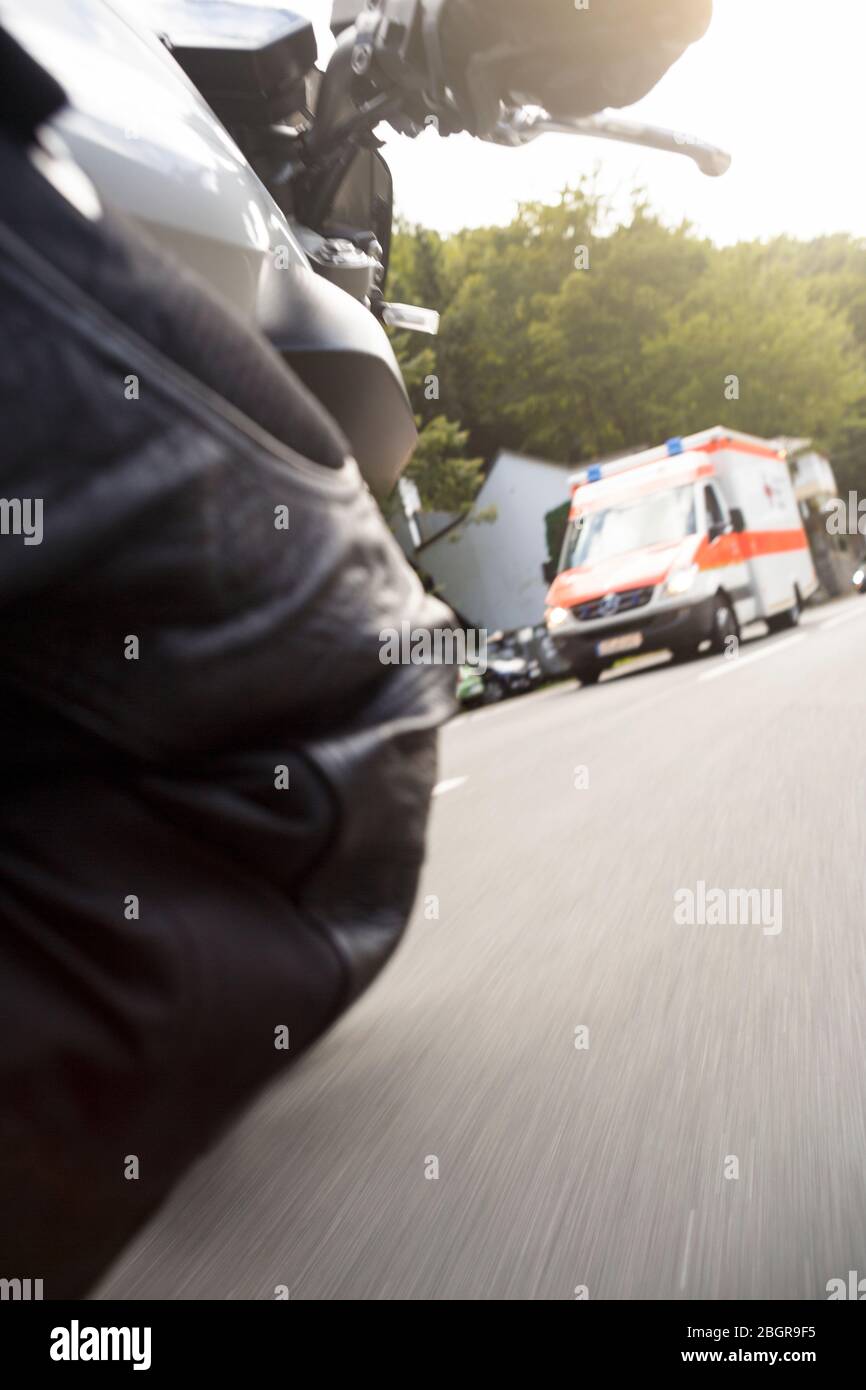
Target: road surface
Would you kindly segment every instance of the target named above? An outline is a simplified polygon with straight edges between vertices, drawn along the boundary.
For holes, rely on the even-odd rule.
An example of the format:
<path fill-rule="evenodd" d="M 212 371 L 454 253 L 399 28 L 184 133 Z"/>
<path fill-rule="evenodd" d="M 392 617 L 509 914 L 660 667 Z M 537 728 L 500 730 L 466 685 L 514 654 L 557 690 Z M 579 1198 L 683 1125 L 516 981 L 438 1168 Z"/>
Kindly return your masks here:
<path fill-rule="evenodd" d="M 413 924 L 397 958 L 360 1004 L 203 1161 L 101 1287 L 101 1297 L 270 1298 L 284 1284 L 293 1299 L 438 1299 L 825 1298 L 827 1280 L 866 1270 L 866 602 L 856 598 L 807 613 L 797 633 L 766 637 L 758 625 L 735 658 L 631 668 L 582 690 L 570 682 L 457 720 L 445 731 L 429 855 Z M 677 924 L 674 894 L 766 888 L 773 915 L 736 925 Z"/>

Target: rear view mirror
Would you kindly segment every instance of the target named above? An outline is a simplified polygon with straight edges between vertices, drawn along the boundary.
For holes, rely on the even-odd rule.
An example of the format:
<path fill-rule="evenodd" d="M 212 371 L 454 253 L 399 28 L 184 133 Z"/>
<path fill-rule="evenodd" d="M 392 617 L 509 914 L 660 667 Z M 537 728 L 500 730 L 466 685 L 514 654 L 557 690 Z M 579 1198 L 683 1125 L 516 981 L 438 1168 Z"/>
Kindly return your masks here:
<path fill-rule="evenodd" d="M 730 521 L 732 530 L 737 533 L 741 533 L 746 529 L 745 520 L 741 509 L 733 506 L 730 510 Z"/>

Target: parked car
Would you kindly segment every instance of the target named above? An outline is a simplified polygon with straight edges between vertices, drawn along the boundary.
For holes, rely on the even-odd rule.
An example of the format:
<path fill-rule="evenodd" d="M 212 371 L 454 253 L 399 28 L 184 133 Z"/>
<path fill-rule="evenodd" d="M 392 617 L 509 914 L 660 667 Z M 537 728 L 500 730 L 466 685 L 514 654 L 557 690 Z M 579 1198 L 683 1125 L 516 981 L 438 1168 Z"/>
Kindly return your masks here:
<path fill-rule="evenodd" d="M 516 634 L 495 634 L 487 643 L 487 665 L 484 677 L 485 687 L 485 703 L 495 703 L 509 696 L 528 692 L 540 684 L 543 678 L 541 666 L 537 659 L 527 656 L 522 649 Z"/>
<path fill-rule="evenodd" d="M 483 672 L 474 666 L 464 665 L 459 668 L 457 686 L 457 698 L 462 708 L 473 708 L 483 703 L 485 695 L 485 682 Z"/>

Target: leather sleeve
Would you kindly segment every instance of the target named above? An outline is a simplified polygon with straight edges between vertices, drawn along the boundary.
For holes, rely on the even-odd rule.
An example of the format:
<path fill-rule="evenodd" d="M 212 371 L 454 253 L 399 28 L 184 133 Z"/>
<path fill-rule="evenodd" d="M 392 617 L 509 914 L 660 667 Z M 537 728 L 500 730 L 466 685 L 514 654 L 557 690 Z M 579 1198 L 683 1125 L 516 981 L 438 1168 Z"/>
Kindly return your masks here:
<path fill-rule="evenodd" d="M 386 527 L 339 432 L 267 344 L 239 323 L 210 292 L 125 225 L 85 219 L 37 172 L 19 141 L 0 136 L 0 493 L 4 505 L 0 557 L 0 1185 L 16 1197 L 0 1228 L 0 1267 L 44 1274 L 46 1297 L 80 1296 L 238 1107 L 305 1050 L 374 977 L 400 939 L 415 897 L 436 770 L 436 728 L 452 711 L 454 674 L 448 667 L 382 664 L 382 629 L 451 625 L 449 610 L 425 595 Z M 39 535 L 15 531 L 15 503 L 41 504 Z M 123 1154 L 141 1157 L 141 1182 L 122 1181 Z M 279 1027 L 289 1030 L 290 1051 L 274 1049 Z"/>

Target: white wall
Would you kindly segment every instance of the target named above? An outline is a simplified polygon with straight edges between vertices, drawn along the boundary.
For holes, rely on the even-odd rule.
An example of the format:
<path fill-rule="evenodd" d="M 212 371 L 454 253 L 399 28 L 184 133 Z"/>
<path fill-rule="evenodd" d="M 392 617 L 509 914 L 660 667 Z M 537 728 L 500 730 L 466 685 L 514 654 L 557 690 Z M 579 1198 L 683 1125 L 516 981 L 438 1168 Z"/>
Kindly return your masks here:
<path fill-rule="evenodd" d="M 542 621 L 546 588 L 540 571 L 546 557 L 545 513 L 567 501 L 570 467 L 504 453 L 499 455 L 475 503 L 473 514 L 489 507 L 496 507 L 496 521 L 464 524 L 423 547 L 416 556 L 417 563 L 436 582 L 438 592 L 472 624 L 489 630 L 514 629 Z"/>

